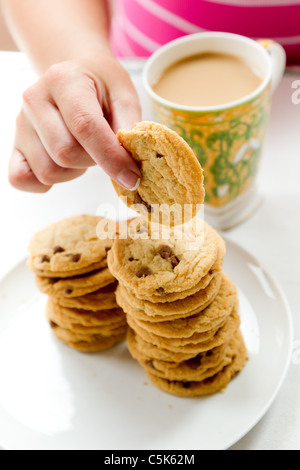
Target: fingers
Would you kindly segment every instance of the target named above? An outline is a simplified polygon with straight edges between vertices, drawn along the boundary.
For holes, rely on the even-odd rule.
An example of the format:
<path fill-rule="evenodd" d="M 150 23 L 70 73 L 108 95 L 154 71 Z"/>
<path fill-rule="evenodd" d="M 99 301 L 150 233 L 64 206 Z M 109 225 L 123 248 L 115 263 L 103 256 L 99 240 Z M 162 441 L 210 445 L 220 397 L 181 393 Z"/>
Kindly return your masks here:
<path fill-rule="evenodd" d="M 110 90 L 110 99 L 111 121 L 111 126 L 114 132 L 116 132 L 120 129 L 131 129 L 135 123 L 139 122 L 142 118 L 142 112 L 138 96 L 133 84 L 127 72 L 122 69 L 119 74 L 119 80 L 112 82 Z"/>
<path fill-rule="evenodd" d="M 51 97 L 45 93 L 45 89 L 36 85 L 28 89 L 24 94 L 23 111 L 32 124 L 38 136 L 46 151 L 53 161 L 62 168 L 79 169 L 85 169 L 96 164 L 88 154 L 72 135 L 64 122 L 60 112 L 51 102 Z"/>
<path fill-rule="evenodd" d="M 9 169 L 9 177 L 10 181 L 13 186 L 26 191 L 39 192 L 45 192 L 49 190 L 53 184 L 71 180 L 83 174 L 85 170 L 68 169 L 58 166 L 51 158 L 45 149 L 37 134 L 22 112 L 21 112 L 17 120 L 17 127 L 14 148 L 11 159 Z"/>
<path fill-rule="evenodd" d="M 44 193 L 50 190 L 52 186 L 47 186 L 39 182 L 33 173 L 24 156 L 16 149 L 14 149 L 10 160 L 9 167 L 9 181 L 11 185 L 15 188 L 19 190 L 35 193 Z"/>
<path fill-rule="evenodd" d="M 48 191 L 53 184 L 68 181 L 82 175 L 86 168 L 97 164 L 112 178 L 127 189 L 133 190 L 138 187 L 141 177 L 140 171 L 132 157 L 120 144 L 114 133 L 120 128 L 129 128 L 142 117 L 137 96 L 128 75 L 113 59 L 111 63 L 106 63 L 99 79 L 81 68 L 83 64 L 65 63 L 54 66 L 34 85 L 24 93 L 23 108 L 18 118 L 14 150 L 10 162 L 10 181 L 13 186 L 27 191 L 40 192 Z"/>
<path fill-rule="evenodd" d="M 55 80 L 50 81 L 50 90 L 56 105 L 59 109 L 63 119 L 71 133 L 80 144 L 91 157 L 109 176 L 128 189 L 133 190 L 138 186 L 141 177 L 140 172 L 134 161 L 127 151 L 121 146 L 107 120 L 104 116 L 100 103 L 104 101 L 105 90 L 97 87 L 93 79 L 85 75 L 75 75 L 72 79 L 54 68 L 51 74 L 58 74 Z"/>

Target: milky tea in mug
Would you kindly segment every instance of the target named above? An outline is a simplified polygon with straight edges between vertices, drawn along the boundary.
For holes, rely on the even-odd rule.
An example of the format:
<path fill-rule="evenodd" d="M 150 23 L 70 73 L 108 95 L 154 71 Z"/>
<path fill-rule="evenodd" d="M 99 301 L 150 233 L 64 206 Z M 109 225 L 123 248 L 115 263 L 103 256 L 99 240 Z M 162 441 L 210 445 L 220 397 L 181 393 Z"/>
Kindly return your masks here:
<path fill-rule="evenodd" d="M 167 68 L 159 79 L 157 83 L 152 86 L 153 90 L 160 96 L 169 101 L 188 106 L 214 106 L 221 105 L 232 102 L 245 97 L 255 91 L 263 81 L 263 76 L 261 70 L 256 70 L 251 64 L 236 56 L 211 52 L 208 52 L 188 57 L 179 61 Z"/>
<path fill-rule="evenodd" d="M 284 72 L 286 59 L 284 51 L 280 45 L 268 40 L 258 42 L 242 36 L 228 33 L 196 33 L 173 41 L 164 46 L 151 56 L 146 65 L 144 72 L 144 84 L 149 95 L 153 113 L 153 119 L 173 129 L 187 141 L 194 151 L 204 170 L 206 195 L 205 216 L 216 228 L 227 229 L 241 222 L 258 206 L 260 199 L 255 183 L 270 109 L 271 94 L 278 84 Z"/>

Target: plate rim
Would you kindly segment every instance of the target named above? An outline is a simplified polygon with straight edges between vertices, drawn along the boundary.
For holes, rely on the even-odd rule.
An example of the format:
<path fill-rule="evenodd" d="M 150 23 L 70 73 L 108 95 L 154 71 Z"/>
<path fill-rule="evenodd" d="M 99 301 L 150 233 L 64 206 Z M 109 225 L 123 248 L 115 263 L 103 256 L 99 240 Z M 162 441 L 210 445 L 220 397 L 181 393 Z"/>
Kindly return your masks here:
<path fill-rule="evenodd" d="M 256 419 L 253 420 L 252 424 L 248 426 L 247 430 L 230 444 L 224 450 L 228 449 L 245 437 L 262 419 L 271 407 L 275 400 L 282 386 L 291 365 L 291 361 L 293 349 L 294 327 L 292 312 L 284 290 L 280 283 L 274 274 L 273 274 L 267 269 L 264 266 L 252 253 L 226 235 L 220 234 L 225 241 L 226 245 L 230 244 L 240 251 L 249 258 L 258 266 L 259 266 L 272 284 L 272 288 L 275 288 L 284 306 L 284 312 L 288 328 L 288 340 L 289 348 L 283 369 L 282 370 L 280 379 L 277 385 L 269 399 Z"/>

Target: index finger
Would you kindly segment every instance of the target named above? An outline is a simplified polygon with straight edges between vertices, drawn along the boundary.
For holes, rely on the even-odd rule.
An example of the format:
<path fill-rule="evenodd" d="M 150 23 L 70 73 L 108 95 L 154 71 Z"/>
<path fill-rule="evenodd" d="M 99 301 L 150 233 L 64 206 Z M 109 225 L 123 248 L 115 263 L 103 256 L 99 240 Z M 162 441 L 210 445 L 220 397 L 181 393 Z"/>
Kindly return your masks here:
<path fill-rule="evenodd" d="M 76 139 L 91 157 L 110 177 L 126 188 L 132 190 L 138 186 L 141 177 L 140 172 L 134 161 L 130 155 L 120 144 L 105 117 L 99 101 L 101 92 L 97 87 L 92 78 L 83 75 L 70 80 L 68 76 L 61 79 L 59 85 L 53 86 L 52 95 L 69 130 Z"/>

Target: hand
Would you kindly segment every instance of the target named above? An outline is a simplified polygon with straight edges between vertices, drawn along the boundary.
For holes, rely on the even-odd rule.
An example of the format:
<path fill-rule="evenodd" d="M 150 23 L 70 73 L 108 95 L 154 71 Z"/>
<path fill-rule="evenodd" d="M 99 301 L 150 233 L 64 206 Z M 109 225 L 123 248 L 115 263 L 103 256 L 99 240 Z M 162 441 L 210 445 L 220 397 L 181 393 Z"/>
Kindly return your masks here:
<path fill-rule="evenodd" d="M 131 128 L 134 123 L 141 120 L 140 104 L 133 85 L 126 71 L 112 56 L 109 55 L 98 62 L 65 62 L 52 66 L 38 82 L 26 90 L 23 97 L 23 107 L 17 119 L 14 146 L 9 167 L 9 180 L 14 187 L 21 190 L 40 193 L 47 192 L 54 184 L 72 180 L 83 174 L 87 168 L 97 164 L 113 179 L 127 189 L 134 189 L 139 185 L 140 171 L 129 154 L 120 144 L 114 133 L 120 128 Z"/>

